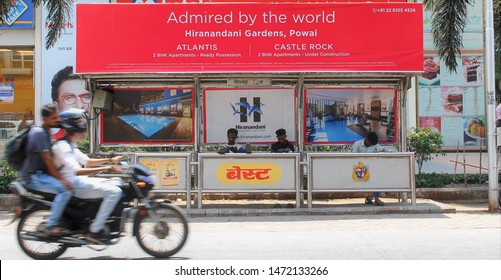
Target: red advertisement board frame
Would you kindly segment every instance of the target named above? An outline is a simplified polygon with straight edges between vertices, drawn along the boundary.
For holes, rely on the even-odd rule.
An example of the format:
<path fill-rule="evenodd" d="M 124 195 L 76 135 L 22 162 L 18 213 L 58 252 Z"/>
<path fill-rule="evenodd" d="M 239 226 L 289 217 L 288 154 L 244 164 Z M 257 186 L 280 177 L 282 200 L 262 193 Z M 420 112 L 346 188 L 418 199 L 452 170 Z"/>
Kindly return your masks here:
<path fill-rule="evenodd" d="M 379 136 L 379 143 L 387 145 L 398 143 L 399 120 L 398 117 L 398 94 L 397 89 L 391 87 L 371 88 L 338 88 L 322 87 L 320 88 L 308 88 L 304 90 L 304 103 L 305 105 L 303 123 L 305 129 L 303 137 L 305 144 L 310 145 L 340 145 L 353 144 L 354 142 L 364 138 L 368 132 L 373 131 Z M 385 116 L 382 115 L 382 108 L 381 103 L 383 99 L 386 104 Z M 359 108 L 358 104 L 368 104 L 370 99 L 370 107 L 365 107 Z M 379 105 L 373 103 L 379 100 Z M 379 106 L 379 109 L 371 108 Z M 379 99 L 374 99 L 377 95 Z M 330 140 L 334 138 L 338 140 Z"/>
<path fill-rule="evenodd" d="M 294 135 L 296 135 L 295 123 L 296 115 L 296 92 L 295 88 L 289 87 L 269 87 L 253 88 L 255 87 L 229 88 L 209 87 L 202 90 L 203 144 L 219 144 L 228 142 L 226 133 L 228 128 L 235 128 L 239 131 L 237 141 L 237 143 L 265 144 L 271 144 L 277 141 L 275 131 L 281 128 L 285 129 L 290 138 L 290 143 L 296 143 Z M 255 111 L 253 109 L 260 109 Z"/>
<path fill-rule="evenodd" d="M 82 4 L 76 4 L 77 29 L 76 56 L 76 72 L 80 74 L 89 73 L 187 73 L 306 72 L 422 72 L 423 42 L 422 3 L 362 3 L 276 4 L 272 5 L 260 3 L 238 4 L 234 3 L 149 5 L 145 4 Z"/>
<path fill-rule="evenodd" d="M 110 87 L 104 89 L 114 94 L 113 108 L 110 112 L 106 111 L 101 114 L 100 119 L 100 145 L 121 145 L 125 144 L 142 145 L 146 146 L 151 145 L 171 144 L 190 145 L 194 144 L 195 129 L 194 124 L 194 109 L 195 88 L 191 87 L 160 87 L 156 88 L 142 87 L 121 88 Z M 192 120 L 188 123 L 182 119 L 187 117 Z M 187 138 L 180 139 L 180 135 Z M 189 132 L 188 136 L 185 131 Z M 184 94 L 190 92 L 192 94 Z"/>

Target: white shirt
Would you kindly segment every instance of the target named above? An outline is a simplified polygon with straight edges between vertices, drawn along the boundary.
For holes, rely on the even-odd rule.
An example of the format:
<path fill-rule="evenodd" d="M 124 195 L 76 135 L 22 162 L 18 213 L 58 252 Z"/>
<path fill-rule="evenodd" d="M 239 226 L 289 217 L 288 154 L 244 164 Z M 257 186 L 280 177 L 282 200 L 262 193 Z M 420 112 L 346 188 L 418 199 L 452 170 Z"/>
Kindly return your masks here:
<path fill-rule="evenodd" d="M 371 147 L 366 147 L 364 143 L 364 139 L 362 139 L 360 140 L 355 142 L 352 147 L 352 152 L 355 153 L 363 153 L 382 152 L 390 152 L 392 151 L 378 144 L 370 146 Z"/>
<path fill-rule="evenodd" d="M 236 144 L 231 145 L 227 144 L 222 144 L 218 147 L 222 148 L 220 147 L 226 147 L 228 148 L 228 152 L 226 153 L 234 153 L 233 149 L 234 150 L 238 151 L 237 152 L 241 151 L 242 148 L 243 150 L 243 146 L 240 144 L 234 143 Z"/>
<path fill-rule="evenodd" d="M 61 174 L 63 178 L 69 180 L 73 182 L 78 177 L 75 171 L 88 163 L 89 157 L 80 151 L 74 143 L 70 143 L 65 140 L 59 140 L 61 141 L 56 141 L 52 148 L 54 154 L 54 158 L 55 164 Z"/>

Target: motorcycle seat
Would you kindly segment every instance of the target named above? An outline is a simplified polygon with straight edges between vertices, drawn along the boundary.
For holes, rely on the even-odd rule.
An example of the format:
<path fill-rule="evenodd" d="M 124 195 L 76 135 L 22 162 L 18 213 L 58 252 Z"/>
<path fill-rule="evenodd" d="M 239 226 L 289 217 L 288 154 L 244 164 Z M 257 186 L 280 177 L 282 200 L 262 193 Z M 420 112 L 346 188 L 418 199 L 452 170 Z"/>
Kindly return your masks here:
<path fill-rule="evenodd" d="M 37 195 L 42 196 L 44 200 L 52 201 L 56 195 L 57 194 L 35 190 L 27 188 L 27 192 Z M 93 203 L 100 203 L 102 200 L 102 198 L 99 198 L 85 199 L 72 196 L 71 200 L 70 200 L 69 204 L 73 204 L 82 202 Z"/>

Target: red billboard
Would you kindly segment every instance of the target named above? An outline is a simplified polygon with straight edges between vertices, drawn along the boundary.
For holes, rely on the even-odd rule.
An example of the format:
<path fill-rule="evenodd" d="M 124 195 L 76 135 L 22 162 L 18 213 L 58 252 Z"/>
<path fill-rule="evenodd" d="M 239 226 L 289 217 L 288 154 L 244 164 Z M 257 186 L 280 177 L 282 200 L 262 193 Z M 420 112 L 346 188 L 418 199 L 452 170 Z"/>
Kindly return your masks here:
<path fill-rule="evenodd" d="M 292 2 L 299 3 L 310 3 L 312 0 L 297 0 L 293 1 L 289 0 L 117 0 L 117 3 L 135 3 L 139 4 L 144 3 L 155 3 L 159 4 L 168 3 L 210 3 L 208 2 L 215 3 L 229 2 L 236 3 L 251 3 L 255 2 L 268 3 L 280 3 L 284 2 L 288 3 Z M 407 2 L 407 0 L 337 0 L 334 2 Z M 315 2 L 319 3 L 328 2 L 332 2 L 332 0 L 316 0 Z"/>
<path fill-rule="evenodd" d="M 253 1 L 247 0 L 117 0 L 117 3 L 135 3 L 139 4 L 154 3 L 160 4 L 175 3 L 206 3 L 210 2 L 215 3 L 231 2 L 236 3 L 246 3 L 250 2 L 271 3 L 289 3 L 293 1 L 289 0 L 251 0 Z M 336 2 L 407 2 L 407 0 L 336 0 Z M 300 3 L 310 3 L 312 0 L 296 0 L 293 2 Z M 320 3 L 332 1 L 333 0 L 317 0 L 314 2 Z"/>
<path fill-rule="evenodd" d="M 159 5 L 137 4 L 77 4 L 76 13 L 77 22 L 76 73 L 121 73 L 266 72 L 422 72 L 423 44 L 422 5 L 418 3 L 369 3 L 277 4 L 273 5 L 256 3 L 242 4 L 177 4 Z"/>

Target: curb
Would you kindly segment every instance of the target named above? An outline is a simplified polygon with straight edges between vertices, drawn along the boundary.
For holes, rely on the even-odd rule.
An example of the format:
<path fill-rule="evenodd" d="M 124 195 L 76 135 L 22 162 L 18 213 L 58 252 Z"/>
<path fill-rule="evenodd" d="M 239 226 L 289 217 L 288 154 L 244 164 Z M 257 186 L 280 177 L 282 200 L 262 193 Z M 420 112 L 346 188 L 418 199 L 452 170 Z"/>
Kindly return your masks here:
<path fill-rule="evenodd" d="M 348 200 L 332 202 L 329 204 L 313 204 L 313 208 L 306 208 L 306 205 L 302 205 L 302 208 L 273 208 L 274 204 L 273 200 L 268 200 L 268 203 L 258 205 L 247 203 L 232 203 L 232 201 L 210 201 L 215 204 L 203 205 L 203 209 L 194 208 L 186 209 L 186 205 L 180 205 L 190 217 L 220 217 L 243 216 L 279 216 L 294 215 L 298 216 L 319 215 L 370 215 L 393 214 L 420 214 L 443 213 L 445 214 L 456 213 L 456 208 L 449 205 L 431 200 L 423 199 L 419 199 L 414 206 L 409 202 L 388 201 L 384 206 L 366 205 L 360 199 Z"/>
<path fill-rule="evenodd" d="M 487 200 L 488 196 L 489 186 L 478 186 L 476 187 L 457 187 L 435 188 L 420 188 L 416 189 L 416 198 L 423 198 L 441 201 L 478 200 Z"/>
<path fill-rule="evenodd" d="M 16 195 L 10 194 L 0 194 L 0 211 L 6 211 L 13 210 L 18 204 L 18 199 Z"/>
<path fill-rule="evenodd" d="M 442 213 L 457 213 L 456 208 L 450 205 L 438 202 L 431 199 L 423 199 L 419 198 L 415 206 L 408 202 L 394 202 L 387 203 L 383 206 L 366 205 L 347 199 L 340 202 L 344 204 L 313 204 L 313 208 L 308 208 L 304 205 L 300 208 L 273 208 L 273 204 L 265 205 L 266 208 L 256 206 L 243 203 L 237 206 L 229 200 L 214 201 L 217 203 L 204 205 L 202 209 L 194 208 L 186 209 L 185 201 L 175 203 L 186 211 L 187 215 L 194 217 L 221 217 L 244 216 L 276 216 L 297 215 L 301 216 L 312 215 L 366 215 L 389 214 L 419 214 Z M 17 203 L 17 197 L 14 195 L 0 195 L 0 210 L 5 211 L 13 210 Z M 461 209 L 460 212 L 480 211 L 474 209 L 470 210 Z"/>
<path fill-rule="evenodd" d="M 192 218 L 203 217 L 224 217 L 247 216 L 285 216 L 294 215 L 298 216 L 319 215 L 363 215 L 398 214 L 428 214 L 435 213 L 452 214 L 456 213 L 456 209 L 441 203 L 434 202 L 435 205 L 405 205 L 401 206 L 361 207 L 339 206 L 325 207 L 321 208 L 299 209 L 239 209 L 235 208 L 223 209 L 186 209 L 186 213 Z"/>

